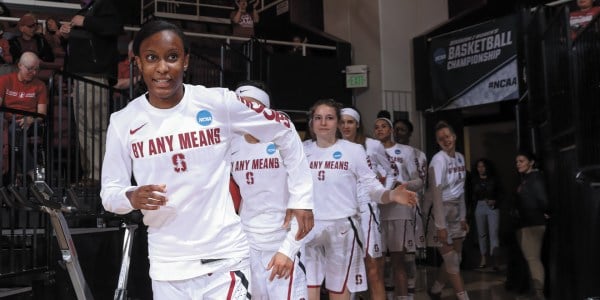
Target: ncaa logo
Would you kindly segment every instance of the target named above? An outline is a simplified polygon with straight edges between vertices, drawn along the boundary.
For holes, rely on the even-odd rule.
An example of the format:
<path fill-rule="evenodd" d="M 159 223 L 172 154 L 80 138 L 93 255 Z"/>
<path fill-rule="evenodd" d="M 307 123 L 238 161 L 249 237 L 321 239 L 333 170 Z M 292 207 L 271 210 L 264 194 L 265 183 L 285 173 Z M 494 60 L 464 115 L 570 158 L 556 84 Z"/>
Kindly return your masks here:
<path fill-rule="evenodd" d="M 400 149 L 396 149 L 395 152 L 396 156 L 397 155 L 401 154 L 401 150 Z"/>
<path fill-rule="evenodd" d="M 333 158 L 336 159 L 340 159 L 342 157 L 342 153 L 339 151 L 337 151 L 333 153 Z"/>
<path fill-rule="evenodd" d="M 276 148 L 275 144 L 271 143 L 267 146 L 266 150 L 267 154 L 271 155 L 275 153 L 276 152 Z"/>
<path fill-rule="evenodd" d="M 433 59 L 436 64 L 441 65 L 446 61 L 446 53 L 444 49 L 442 48 L 437 48 L 433 53 Z"/>
<path fill-rule="evenodd" d="M 212 116 L 212 115 L 209 111 L 205 110 L 201 110 L 203 111 L 199 111 L 196 116 L 196 120 L 198 123 L 199 124 L 203 126 L 207 126 L 211 124 L 213 119 Z"/>

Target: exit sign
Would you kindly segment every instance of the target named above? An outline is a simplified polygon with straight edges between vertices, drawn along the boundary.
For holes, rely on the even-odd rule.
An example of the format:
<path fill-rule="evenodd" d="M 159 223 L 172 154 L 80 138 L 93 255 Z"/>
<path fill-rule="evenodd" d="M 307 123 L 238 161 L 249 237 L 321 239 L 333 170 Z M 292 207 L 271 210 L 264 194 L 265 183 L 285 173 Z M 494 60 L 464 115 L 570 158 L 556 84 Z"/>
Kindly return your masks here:
<path fill-rule="evenodd" d="M 364 88 L 368 87 L 367 66 L 365 65 L 354 65 L 346 67 L 346 88 Z"/>

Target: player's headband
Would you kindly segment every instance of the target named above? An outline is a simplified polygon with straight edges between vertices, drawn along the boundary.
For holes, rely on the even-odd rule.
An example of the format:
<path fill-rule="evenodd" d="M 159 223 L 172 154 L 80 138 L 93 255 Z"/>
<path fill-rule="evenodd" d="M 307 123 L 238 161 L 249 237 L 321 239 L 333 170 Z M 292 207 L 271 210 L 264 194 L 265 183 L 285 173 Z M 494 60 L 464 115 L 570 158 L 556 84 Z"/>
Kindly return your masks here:
<path fill-rule="evenodd" d="M 377 118 L 376 121 L 379 120 L 383 120 L 387 122 L 392 129 L 394 128 L 393 125 L 392 121 L 390 119 L 386 118 Z M 391 138 L 391 140 L 394 141 L 394 137 L 392 133 Z"/>
<path fill-rule="evenodd" d="M 268 108 L 270 108 L 270 99 L 267 93 L 261 89 L 258 88 L 254 86 L 248 85 L 238 87 L 235 91 L 235 93 L 240 97 L 249 97 L 261 102 L 262 104 Z"/>
<path fill-rule="evenodd" d="M 351 108 L 343 108 L 341 111 L 341 115 L 347 115 L 353 117 L 356 121 L 358 124 L 360 121 L 360 117 L 359 113 L 355 110 Z"/>

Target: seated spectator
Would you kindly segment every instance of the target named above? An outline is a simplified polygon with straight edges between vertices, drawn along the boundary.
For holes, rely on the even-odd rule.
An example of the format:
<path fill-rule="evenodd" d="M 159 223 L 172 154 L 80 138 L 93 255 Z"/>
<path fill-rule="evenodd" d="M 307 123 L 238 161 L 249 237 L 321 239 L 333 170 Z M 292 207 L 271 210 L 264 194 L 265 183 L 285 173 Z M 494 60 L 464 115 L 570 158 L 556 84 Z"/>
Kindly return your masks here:
<path fill-rule="evenodd" d="M 117 89 L 124 90 L 129 88 L 131 83 L 130 76 L 130 64 L 134 56 L 132 49 L 133 40 L 128 43 L 128 53 L 126 58 L 119 62 L 118 67 L 118 81 L 113 87 Z M 134 77 L 133 84 L 140 80 L 139 75 Z M 134 71 L 135 73 L 135 68 Z"/>
<path fill-rule="evenodd" d="M 13 63 L 13 59 L 10 50 L 10 48 L 8 40 L 3 37 L 4 31 L 4 24 L 0 22 L 0 64 L 11 64 Z"/>
<path fill-rule="evenodd" d="M 571 32 L 571 38 L 574 39 L 600 12 L 600 6 L 594 6 L 593 0 L 577 0 L 578 9 L 570 13 L 570 20 L 569 20 Z"/>
<path fill-rule="evenodd" d="M 18 71 L 0 76 L 0 105 L 10 108 L 46 115 L 48 98 L 46 85 L 36 77 L 39 70 L 40 61 L 36 54 L 32 52 L 24 52 L 21 56 L 18 65 Z M 30 116 L 14 115 L 10 113 L 6 113 L 5 118 L 9 123 L 9 141 L 13 140 L 12 136 L 15 135 L 15 140 L 20 141 L 33 123 L 41 121 L 41 119 Z M 33 177 L 34 163 L 33 153 L 25 153 L 23 155 L 27 169 L 27 174 Z"/>
<path fill-rule="evenodd" d="M 232 25 L 232 35 L 242 37 L 253 37 L 255 34 L 254 25 L 259 23 L 259 15 L 257 10 L 258 0 L 253 1 L 253 8 L 251 12 L 247 11 L 248 4 L 248 0 L 235 0 L 235 3 L 238 9 L 231 13 L 230 17 Z"/>
<path fill-rule="evenodd" d="M 14 60 L 18 61 L 22 53 L 29 51 L 34 53 L 44 62 L 54 62 L 54 55 L 49 43 L 40 35 L 35 33 L 37 26 L 37 21 L 33 14 L 28 13 L 22 16 L 19 20 L 17 26 L 20 36 L 17 36 L 9 40 L 10 46 L 10 50 Z"/>

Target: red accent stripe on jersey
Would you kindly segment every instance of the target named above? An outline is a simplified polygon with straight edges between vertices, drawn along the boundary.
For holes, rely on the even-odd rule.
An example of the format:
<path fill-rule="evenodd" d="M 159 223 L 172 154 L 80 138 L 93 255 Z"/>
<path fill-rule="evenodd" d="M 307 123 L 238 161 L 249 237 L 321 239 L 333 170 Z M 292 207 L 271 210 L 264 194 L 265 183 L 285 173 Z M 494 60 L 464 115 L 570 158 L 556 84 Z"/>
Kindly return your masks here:
<path fill-rule="evenodd" d="M 241 194 L 239 187 L 230 174 L 229 191 L 233 201 L 234 208 L 236 213 L 239 214 L 239 210 L 242 199 Z"/>
<path fill-rule="evenodd" d="M 230 285 L 227 296 L 226 300 L 230 300 L 232 299 L 232 295 L 235 287 L 235 275 L 233 271 L 230 271 L 231 282 Z"/>
<path fill-rule="evenodd" d="M 364 256 L 368 256 L 369 255 L 368 252 L 370 244 L 371 230 L 371 225 L 373 221 L 373 215 L 371 212 L 371 210 L 369 210 L 369 218 L 368 229 L 368 233 L 366 243 L 364 250 L 366 255 Z"/>
<path fill-rule="evenodd" d="M 292 297 L 292 292 L 294 276 L 293 277 L 295 265 L 295 260 L 294 263 L 292 266 L 291 271 L 290 269 L 290 274 L 288 288 L 287 300 L 292 300 L 291 295 Z"/>
<path fill-rule="evenodd" d="M 307 285 L 308 288 L 319 288 L 322 286 L 320 285 Z"/>
<path fill-rule="evenodd" d="M 341 291 L 335 291 L 329 290 L 330 293 L 335 294 L 343 294 L 346 289 L 347 285 L 347 283 L 350 271 L 349 271 L 352 265 L 353 258 L 354 254 L 354 250 L 356 242 L 356 236 L 354 236 L 353 239 L 352 248 L 347 270 L 346 273 L 346 275 L 343 286 Z"/>

